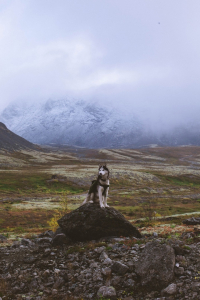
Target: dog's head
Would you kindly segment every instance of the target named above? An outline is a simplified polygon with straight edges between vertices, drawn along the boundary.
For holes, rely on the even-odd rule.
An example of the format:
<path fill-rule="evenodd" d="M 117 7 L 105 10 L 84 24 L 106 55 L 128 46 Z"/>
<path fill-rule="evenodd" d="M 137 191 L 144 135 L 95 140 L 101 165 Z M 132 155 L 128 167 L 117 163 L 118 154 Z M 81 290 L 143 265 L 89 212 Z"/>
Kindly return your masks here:
<path fill-rule="evenodd" d="M 99 165 L 99 177 L 103 179 L 109 178 L 109 170 L 107 166 L 105 165 Z"/>

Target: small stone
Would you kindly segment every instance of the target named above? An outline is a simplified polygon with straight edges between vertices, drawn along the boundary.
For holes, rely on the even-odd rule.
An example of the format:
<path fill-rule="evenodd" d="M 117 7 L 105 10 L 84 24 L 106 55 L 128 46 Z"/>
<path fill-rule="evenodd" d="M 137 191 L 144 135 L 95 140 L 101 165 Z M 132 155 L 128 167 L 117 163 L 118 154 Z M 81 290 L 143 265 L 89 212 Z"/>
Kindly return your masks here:
<path fill-rule="evenodd" d="M 50 244 L 52 242 L 52 238 L 46 237 L 42 238 L 39 238 L 35 240 L 37 243 L 41 244 L 45 243 L 44 244 L 48 243 L 46 244 Z"/>
<path fill-rule="evenodd" d="M 101 275 L 101 273 L 97 272 L 93 274 L 93 281 L 103 281 L 103 279 Z"/>
<path fill-rule="evenodd" d="M 71 240 L 63 233 L 59 233 L 61 234 L 58 234 L 54 237 L 52 241 L 52 245 L 55 246 L 67 245 L 69 244 Z"/>
<path fill-rule="evenodd" d="M 121 263 L 121 262 L 116 261 L 116 262 L 113 263 L 111 267 L 111 269 L 112 271 L 121 275 L 124 275 L 129 269 L 126 265 Z"/>
<path fill-rule="evenodd" d="M 106 276 L 110 276 L 112 272 L 110 268 L 106 267 L 107 268 L 102 268 L 101 273 L 102 271 L 102 274 Z"/>
<path fill-rule="evenodd" d="M 122 281 L 122 277 L 120 276 L 114 276 L 112 279 L 112 285 L 116 286 L 120 284 L 121 286 Z"/>
<path fill-rule="evenodd" d="M 12 278 L 10 273 L 8 273 L 6 277 L 7 281 L 8 280 Z"/>
<path fill-rule="evenodd" d="M 169 285 L 169 286 L 162 290 L 161 294 L 164 295 L 172 295 L 176 294 L 177 290 L 177 285 L 173 283 Z"/>
<path fill-rule="evenodd" d="M 18 241 L 14 241 L 11 247 L 14 248 L 14 249 L 19 247 L 20 246 L 20 242 Z"/>
<path fill-rule="evenodd" d="M 183 286 L 183 282 L 178 282 L 180 283 L 177 283 L 178 288 L 179 287 Z"/>
<path fill-rule="evenodd" d="M 99 258 L 101 261 L 102 261 L 108 258 L 108 256 L 106 252 L 102 252 Z"/>
<path fill-rule="evenodd" d="M 190 276 L 191 276 L 192 272 L 188 270 L 185 272 L 185 273 Z"/>
<path fill-rule="evenodd" d="M 52 295 L 57 295 L 58 291 L 56 289 L 52 289 Z"/>
<path fill-rule="evenodd" d="M 137 254 L 137 251 L 133 250 L 132 249 L 130 253 L 133 254 Z"/>
<path fill-rule="evenodd" d="M 140 248 L 138 249 L 142 250 L 147 246 L 144 244 L 140 245 Z"/>
<path fill-rule="evenodd" d="M 98 266 L 99 265 L 95 262 L 94 262 L 90 264 L 90 268 L 97 268 Z"/>
<path fill-rule="evenodd" d="M 39 235 L 40 238 L 44 237 L 48 237 L 52 238 L 54 236 L 54 232 L 51 230 L 49 230 L 45 232 L 40 234 Z"/>
<path fill-rule="evenodd" d="M 60 273 L 60 269 L 56 269 L 56 267 L 54 271 L 55 275 L 58 275 Z"/>
<path fill-rule="evenodd" d="M 100 247 L 94 249 L 95 252 L 100 253 L 102 252 L 107 248 L 104 246 Z"/>
<path fill-rule="evenodd" d="M 183 275 L 184 273 L 184 268 L 182 267 L 177 268 L 177 266 L 174 271 L 176 275 Z"/>
<path fill-rule="evenodd" d="M 21 242 L 22 245 L 27 246 L 31 246 L 32 242 L 28 239 L 22 239 Z"/>
<path fill-rule="evenodd" d="M 193 282 L 192 289 L 194 292 L 199 292 L 200 290 L 200 282 L 195 282 L 194 284 Z"/>
<path fill-rule="evenodd" d="M 198 295 L 197 291 L 196 293 L 195 291 L 192 296 L 193 296 L 194 300 L 195 298 L 195 297 L 199 296 Z"/>
<path fill-rule="evenodd" d="M 50 254 L 51 250 L 50 248 L 46 248 L 44 251 L 44 256 L 48 256 Z"/>
<path fill-rule="evenodd" d="M 44 276 L 42 277 L 48 277 L 50 275 L 50 271 L 48 269 L 44 271 L 42 275 Z"/>
<path fill-rule="evenodd" d="M 34 263 L 37 259 L 37 257 L 29 256 L 28 256 L 24 258 L 23 261 L 25 263 L 30 264 Z"/>
<path fill-rule="evenodd" d="M 18 246 L 21 248 L 19 249 L 26 249 L 28 247 L 23 245 L 22 245 Z"/>
<path fill-rule="evenodd" d="M 98 298 L 106 297 L 110 297 L 111 298 L 116 297 L 116 293 L 115 288 L 111 286 L 107 287 L 108 286 L 103 286 L 101 287 L 100 287 L 97 293 Z"/>
<path fill-rule="evenodd" d="M 179 267 L 179 263 L 176 263 L 175 266 L 178 267 Z"/>
<path fill-rule="evenodd" d="M 192 217 L 192 218 L 184 220 L 183 223 L 183 224 L 190 225 L 196 225 L 200 224 L 200 218 L 196 218 Z"/>
<path fill-rule="evenodd" d="M 103 265 L 108 265 L 112 264 L 112 260 L 109 258 L 108 258 L 103 261 Z"/>
<path fill-rule="evenodd" d="M 126 264 L 131 272 L 132 271 L 134 270 L 134 263 L 132 261 L 128 261 Z"/>
<path fill-rule="evenodd" d="M 60 276 L 56 281 L 54 285 L 53 284 L 53 289 L 58 289 L 62 286 L 63 286 L 65 282 L 64 283 L 64 278 L 63 280 Z"/>
<path fill-rule="evenodd" d="M 128 280 L 124 282 L 124 286 L 127 287 L 132 287 L 133 288 L 135 284 L 135 281 L 132 279 L 128 279 Z"/>

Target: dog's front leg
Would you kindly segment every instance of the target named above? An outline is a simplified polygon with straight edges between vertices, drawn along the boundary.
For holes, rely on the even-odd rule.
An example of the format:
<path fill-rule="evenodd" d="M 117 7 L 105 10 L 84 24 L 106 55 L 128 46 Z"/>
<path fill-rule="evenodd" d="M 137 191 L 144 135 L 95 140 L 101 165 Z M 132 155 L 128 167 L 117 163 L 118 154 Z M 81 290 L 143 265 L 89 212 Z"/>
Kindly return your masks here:
<path fill-rule="evenodd" d="M 107 205 L 107 201 L 109 186 L 106 190 L 106 194 L 104 198 L 104 205 L 105 207 L 109 207 L 108 203 Z"/>
<path fill-rule="evenodd" d="M 93 199 L 94 201 L 94 193 L 91 193 L 90 198 L 89 204 L 90 203 L 94 203 Z"/>
<path fill-rule="evenodd" d="M 103 197 L 102 193 L 103 195 L 103 188 L 101 187 L 99 187 L 98 192 L 100 207 L 103 208 L 104 208 Z"/>

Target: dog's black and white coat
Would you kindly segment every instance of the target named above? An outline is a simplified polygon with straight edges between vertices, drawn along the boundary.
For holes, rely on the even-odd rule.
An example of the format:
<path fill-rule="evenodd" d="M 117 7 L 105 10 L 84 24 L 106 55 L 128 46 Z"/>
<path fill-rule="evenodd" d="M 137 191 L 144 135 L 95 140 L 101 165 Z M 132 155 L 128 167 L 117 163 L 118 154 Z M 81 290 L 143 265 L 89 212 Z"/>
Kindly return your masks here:
<path fill-rule="evenodd" d="M 99 167 L 97 180 L 92 181 L 92 184 L 89 190 L 86 198 L 83 203 L 84 204 L 88 202 L 93 203 L 99 203 L 101 208 L 109 207 L 107 203 L 107 200 L 109 188 L 109 170 L 106 165 L 100 165 Z"/>

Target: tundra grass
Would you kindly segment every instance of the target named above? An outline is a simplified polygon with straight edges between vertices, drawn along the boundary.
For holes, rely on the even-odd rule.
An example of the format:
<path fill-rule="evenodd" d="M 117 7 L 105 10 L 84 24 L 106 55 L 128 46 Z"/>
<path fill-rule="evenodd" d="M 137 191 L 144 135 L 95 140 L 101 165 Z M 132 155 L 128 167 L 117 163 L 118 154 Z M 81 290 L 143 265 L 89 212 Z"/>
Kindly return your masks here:
<path fill-rule="evenodd" d="M 151 219 L 156 215 L 167 216 L 175 214 L 191 213 L 200 211 L 200 147 L 191 147 L 163 148 L 146 149 L 105 149 L 101 150 L 64 148 L 57 151 L 40 153 L 35 151 L 30 152 L 5 154 L 8 162 L 10 157 L 17 159 L 18 165 L 12 165 L 13 159 L 4 169 L 0 170 L 0 222 L 1 232 L 5 232 L 8 226 L 13 232 L 18 231 L 48 228 L 48 222 L 55 214 L 56 209 L 60 207 L 59 196 L 68 195 L 68 208 L 72 210 L 77 208 L 83 200 L 92 180 L 97 176 L 98 164 L 106 161 L 110 170 L 110 187 L 108 204 L 122 212 L 127 219 L 138 219 L 142 218 Z M 51 177 L 56 174 L 55 180 Z"/>
<path fill-rule="evenodd" d="M 5 232 L 9 232 L 22 233 L 27 232 L 31 229 L 35 228 L 40 229 L 49 228 L 48 223 L 49 219 L 53 216 L 53 211 L 41 210 L 21 210 L 17 211 L 0 211 L 0 217 L 1 221 L 0 226 L 0 231 L 1 233 Z"/>
<path fill-rule="evenodd" d="M 16 196 L 23 196 L 27 197 L 28 196 L 41 195 L 61 193 L 78 194 L 84 191 L 84 189 L 77 186 L 68 181 L 51 180 L 51 176 L 49 174 L 41 173 L 35 173 L 23 171 L 18 172 L 20 173 L 12 172 L 0 172 L 0 197 L 7 195 Z"/>

